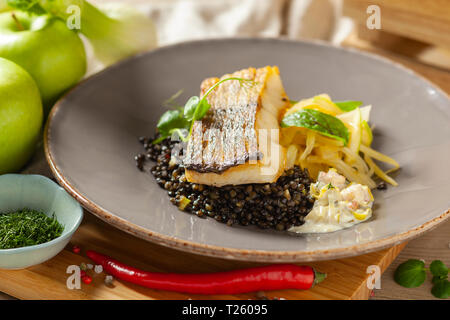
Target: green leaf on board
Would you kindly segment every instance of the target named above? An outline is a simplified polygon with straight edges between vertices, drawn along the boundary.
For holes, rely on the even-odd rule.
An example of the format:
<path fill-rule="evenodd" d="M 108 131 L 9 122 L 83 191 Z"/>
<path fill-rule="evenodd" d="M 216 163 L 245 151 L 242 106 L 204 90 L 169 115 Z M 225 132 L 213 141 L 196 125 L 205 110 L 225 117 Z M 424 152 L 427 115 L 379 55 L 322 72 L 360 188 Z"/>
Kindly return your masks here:
<path fill-rule="evenodd" d="M 394 280 L 399 284 L 404 287 L 411 288 L 418 287 L 423 284 L 426 278 L 426 273 L 425 264 L 422 260 L 411 259 L 399 265 L 394 274 Z"/>

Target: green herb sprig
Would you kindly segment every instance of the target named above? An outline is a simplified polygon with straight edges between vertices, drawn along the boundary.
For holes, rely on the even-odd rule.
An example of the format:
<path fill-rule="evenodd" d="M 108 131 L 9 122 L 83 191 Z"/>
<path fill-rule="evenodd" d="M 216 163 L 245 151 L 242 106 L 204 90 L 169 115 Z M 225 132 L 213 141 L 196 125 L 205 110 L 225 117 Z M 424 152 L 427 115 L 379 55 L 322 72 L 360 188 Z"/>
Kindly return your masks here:
<path fill-rule="evenodd" d="M 19 211 L 10 213 L 0 213 L 0 249 L 9 249 L 41 244 L 52 240 L 60 236 L 65 228 L 57 221 L 54 215 L 50 217 L 41 212 L 36 211 L 34 210 L 24 209 Z"/>
<path fill-rule="evenodd" d="M 235 77 L 229 77 L 219 81 L 209 88 L 202 98 L 198 96 L 193 96 L 188 99 L 185 105 L 174 110 L 169 110 L 164 113 L 159 120 L 157 126 L 160 136 L 151 143 L 156 144 L 171 136 L 173 133 L 177 133 L 181 140 L 185 142 L 188 141 L 192 132 L 192 128 L 195 121 L 200 120 L 206 115 L 211 106 L 206 99 L 211 92 L 221 84 L 227 81 L 234 80 L 239 81 L 240 85 L 252 86 L 257 83 L 252 80 Z"/>
<path fill-rule="evenodd" d="M 415 259 L 411 259 L 399 265 L 394 274 L 394 280 L 402 286 L 409 288 L 419 287 L 423 284 L 427 277 L 425 265 L 423 261 Z M 450 283 L 448 280 L 448 276 L 449 270 L 443 262 L 439 260 L 434 260 L 430 265 L 429 270 L 433 276 L 432 280 L 433 286 L 431 292 L 435 297 L 443 299 L 450 297 Z"/>

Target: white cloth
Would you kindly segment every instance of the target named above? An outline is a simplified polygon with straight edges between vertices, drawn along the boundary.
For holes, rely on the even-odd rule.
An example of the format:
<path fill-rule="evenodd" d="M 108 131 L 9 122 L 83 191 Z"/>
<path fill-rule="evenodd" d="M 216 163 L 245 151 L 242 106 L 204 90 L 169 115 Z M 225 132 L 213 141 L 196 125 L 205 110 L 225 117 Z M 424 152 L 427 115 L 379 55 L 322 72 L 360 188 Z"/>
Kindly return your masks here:
<path fill-rule="evenodd" d="M 157 29 L 159 46 L 189 40 L 236 36 L 251 37 L 287 37 L 293 39 L 319 39 L 338 43 L 346 37 L 351 30 L 351 21 L 341 17 L 341 0 L 122 0 L 121 2 L 134 7 L 151 18 Z M 85 42 L 88 59 L 88 68 L 86 77 L 104 68 L 103 64 L 96 59 L 88 42 Z M 117 0 L 88 0 L 94 4 L 100 5 L 105 3 L 118 2 Z"/>
<path fill-rule="evenodd" d="M 346 24 L 342 24 L 341 11 L 341 0 L 121 0 L 144 12 L 154 21 L 158 31 L 159 46 L 187 40 L 238 36 L 271 37 L 286 36 L 293 39 L 312 38 L 338 42 L 343 29 L 349 30 Z M 99 4 L 118 0 L 91 0 L 95 4 Z"/>

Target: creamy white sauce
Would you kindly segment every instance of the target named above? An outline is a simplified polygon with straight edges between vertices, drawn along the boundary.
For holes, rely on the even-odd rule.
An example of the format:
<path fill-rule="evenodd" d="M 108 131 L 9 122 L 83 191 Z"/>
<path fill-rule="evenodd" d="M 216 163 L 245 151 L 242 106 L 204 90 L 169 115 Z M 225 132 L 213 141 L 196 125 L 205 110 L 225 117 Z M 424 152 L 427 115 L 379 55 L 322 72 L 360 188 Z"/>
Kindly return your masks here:
<path fill-rule="evenodd" d="M 374 200 L 369 188 L 364 185 L 354 183 L 347 185 L 344 177 L 338 174 L 335 169 L 330 169 L 327 173 L 321 172 L 316 183 L 310 185 L 310 194 L 316 198 L 313 208 L 305 218 L 305 223 L 297 227 L 291 227 L 288 231 L 299 233 L 324 233 L 331 232 L 347 228 L 367 220 L 372 216 L 372 206 Z"/>

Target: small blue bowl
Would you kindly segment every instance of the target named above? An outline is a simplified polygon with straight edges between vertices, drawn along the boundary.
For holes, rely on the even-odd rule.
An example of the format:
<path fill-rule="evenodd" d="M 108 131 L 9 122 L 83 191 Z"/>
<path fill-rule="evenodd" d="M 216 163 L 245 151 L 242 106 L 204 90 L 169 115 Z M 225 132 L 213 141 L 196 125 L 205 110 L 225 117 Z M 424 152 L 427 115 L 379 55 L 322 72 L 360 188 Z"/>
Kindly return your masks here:
<path fill-rule="evenodd" d="M 11 212 L 26 208 L 43 212 L 49 216 L 55 215 L 56 219 L 65 227 L 61 236 L 46 243 L 25 247 L 10 249 L 0 249 L 0 269 L 21 269 L 42 263 L 50 259 L 63 250 L 81 223 L 83 216 L 83 210 L 79 203 L 70 196 L 66 191 L 53 181 L 43 176 L 36 175 L 6 174 L 0 176 L 0 213 L 4 213 Z"/>

